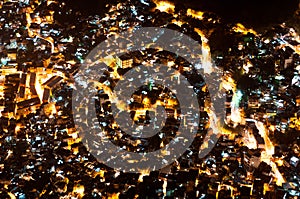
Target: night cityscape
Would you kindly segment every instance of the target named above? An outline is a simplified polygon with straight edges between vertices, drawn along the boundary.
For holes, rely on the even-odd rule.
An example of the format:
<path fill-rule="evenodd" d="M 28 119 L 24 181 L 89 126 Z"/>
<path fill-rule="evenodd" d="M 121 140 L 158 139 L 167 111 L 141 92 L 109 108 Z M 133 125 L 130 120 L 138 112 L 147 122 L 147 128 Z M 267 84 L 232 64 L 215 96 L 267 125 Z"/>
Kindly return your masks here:
<path fill-rule="evenodd" d="M 0 2 L 0 148 L 0 199 L 62 198 L 144 198 L 255 199 L 300 198 L 300 2 L 296 0 L 290 2 L 276 1 L 256 1 L 245 3 L 233 0 L 190 1 L 133 0 L 115 1 L 87 0 L 5 0 Z M 187 54 L 193 62 L 173 52 L 157 47 L 158 37 L 167 38 L 167 29 L 180 33 L 176 41 L 186 37 L 198 43 L 189 48 L 178 42 L 164 44 Z M 142 161 L 150 161 L 146 155 L 159 150 L 163 152 L 156 157 L 165 167 L 154 169 L 120 169 L 110 166 L 121 160 L 125 165 L 138 165 Z M 138 74 L 124 83 L 120 95 L 135 88 L 135 82 L 143 83 L 130 96 L 128 101 L 120 100 L 114 92 L 119 89 L 118 84 L 129 76 L 131 70 Z M 106 158 L 107 154 L 119 153 L 104 147 L 108 142 L 128 153 L 144 156 L 145 160 L 138 160 L 129 155 Z M 218 105 L 225 108 L 221 118 L 210 106 L 218 97 L 224 100 Z M 134 34 L 146 27 L 156 27 L 158 31 L 154 35 L 150 34 L 138 37 Z M 174 153 L 181 147 L 165 150 L 172 144 L 187 143 L 184 153 Z M 172 90 L 171 86 L 159 84 L 167 80 L 179 88 L 187 81 L 189 85 L 186 89 Z M 95 71 L 100 78 L 85 77 L 82 71 L 85 66 L 88 71 Z M 150 136 L 138 136 L 141 131 L 151 128 L 158 130 Z M 201 73 L 208 75 L 219 74 L 211 78 L 216 85 L 208 85 Z M 198 107 L 191 103 L 185 104 L 180 101 L 180 96 L 189 100 L 195 97 Z M 90 119 L 88 107 L 90 103 L 94 106 L 96 118 Z M 127 113 L 129 123 L 118 123 L 123 113 Z M 121 55 L 113 52 L 117 47 L 129 50 Z M 183 129 L 187 129 L 189 137 L 195 130 L 190 144 Z M 143 44 L 139 50 L 132 50 L 132 44 Z M 125 132 L 133 126 L 138 126 L 137 132 Z M 84 92 L 96 92 L 90 100 Z M 197 45 L 201 46 L 201 55 L 194 55 L 197 50 Z M 81 77 L 86 78 L 90 82 L 81 82 Z M 105 42 L 112 38 L 116 38 L 116 42 Z M 92 128 L 91 132 L 86 132 L 86 127 Z M 174 161 L 166 162 L 173 155 Z M 83 94 L 78 98 L 74 93 Z M 121 34 L 127 31 L 132 35 Z M 189 90 L 194 92 L 193 96 L 189 94 Z M 177 157 L 171 153 L 182 154 Z M 139 38 L 144 38 L 150 42 L 143 41 Z M 99 133 L 96 126 L 102 128 Z M 215 118 L 223 122 L 215 122 Z M 219 96 L 213 95 L 214 90 Z"/>

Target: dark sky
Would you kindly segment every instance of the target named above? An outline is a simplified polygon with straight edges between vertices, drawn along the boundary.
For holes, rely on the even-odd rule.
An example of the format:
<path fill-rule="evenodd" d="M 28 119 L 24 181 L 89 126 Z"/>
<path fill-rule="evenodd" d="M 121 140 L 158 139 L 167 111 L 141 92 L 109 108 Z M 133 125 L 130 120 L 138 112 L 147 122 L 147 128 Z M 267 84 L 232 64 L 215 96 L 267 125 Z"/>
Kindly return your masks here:
<path fill-rule="evenodd" d="M 252 26 L 261 26 L 279 23 L 281 23 L 291 18 L 295 12 L 298 7 L 299 1 L 300 0 L 239 0 L 184 0 L 185 4 L 192 7 L 196 9 L 205 10 L 211 11 L 217 14 L 221 17 L 228 22 L 242 22 Z"/>
<path fill-rule="evenodd" d="M 280 23 L 286 21 L 292 17 L 298 7 L 299 0 L 234 0 L 170 0 L 174 2 L 184 4 L 184 6 L 206 11 L 212 11 L 218 15 L 227 22 L 240 22 L 253 27 L 262 27 Z M 106 2 L 112 2 L 112 0 L 64 0 L 67 1 L 69 6 L 80 10 L 83 12 L 93 14 L 98 12 L 103 12 L 103 8 Z"/>

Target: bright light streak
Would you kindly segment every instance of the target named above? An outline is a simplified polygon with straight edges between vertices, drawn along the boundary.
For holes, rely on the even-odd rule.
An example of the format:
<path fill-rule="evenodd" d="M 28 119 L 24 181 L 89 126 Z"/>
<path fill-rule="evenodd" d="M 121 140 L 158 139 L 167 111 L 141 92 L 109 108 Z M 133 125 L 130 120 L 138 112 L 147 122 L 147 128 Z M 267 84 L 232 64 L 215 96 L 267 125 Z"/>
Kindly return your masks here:
<path fill-rule="evenodd" d="M 161 11 L 161 12 L 174 13 L 175 9 L 175 5 L 167 1 L 156 1 L 158 0 L 154 1 L 154 2 L 156 5 L 157 7 L 155 8 Z"/>
<path fill-rule="evenodd" d="M 203 18 L 203 16 L 204 12 L 198 11 L 196 11 L 192 9 L 187 9 L 187 15 L 190 16 L 191 16 L 197 19 L 202 20 Z"/>
<path fill-rule="evenodd" d="M 255 121 L 257 122 L 255 122 L 257 129 L 258 129 L 260 134 L 263 138 L 265 142 L 265 152 L 264 150 L 261 154 L 261 159 L 265 162 L 270 165 L 274 174 L 276 179 L 276 183 L 278 186 L 282 186 L 282 183 L 285 183 L 286 181 L 283 177 L 281 173 L 279 171 L 276 164 L 274 163 L 272 154 L 273 155 L 275 151 L 275 148 L 273 144 L 269 138 L 268 135 L 267 129 L 262 122 Z"/>
<path fill-rule="evenodd" d="M 241 91 L 239 89 L 238 91 L 234 93 L 231 104 L 231 119 L 234 124 L 235 127 L 237 124 L 241 124 L 243 122 L 243 118 L 242 113 L 243 112 L 239 106 L 240 106 L 240 103 L 243 95 Z"/>
<path fill-rule="evenodd" d="M 205 73 L 209 74 L 213 72 L 212 61 L 211 56 L 210 47 L 208 43 L 208 38 L 207 40 L 205 33 L 204 35 L 203 31 L 197 28 L 195 28 L 196 33 L 201 37 L 202 45 L 202 63 L 204 71 L 204 73 Z"/>
<path fill-rule="evenodd" d="M 239 23 L 237 24 L 232 28 L 234 30 L 232 31 L 243 33 L 245 35 L 249 33 L 251 33 L 255 35 L 257 35 L 257 32 L 252 29 L 248 29 L 243 25 Z"/>
<path fill-rule="evenodd" d="M 243 139 L 244 145 L 245 145 L 250 149 L 257 149 L 257 142 L 253 134 L 250 134 L 246 129 L 245 134 L 245 135 Z"/>

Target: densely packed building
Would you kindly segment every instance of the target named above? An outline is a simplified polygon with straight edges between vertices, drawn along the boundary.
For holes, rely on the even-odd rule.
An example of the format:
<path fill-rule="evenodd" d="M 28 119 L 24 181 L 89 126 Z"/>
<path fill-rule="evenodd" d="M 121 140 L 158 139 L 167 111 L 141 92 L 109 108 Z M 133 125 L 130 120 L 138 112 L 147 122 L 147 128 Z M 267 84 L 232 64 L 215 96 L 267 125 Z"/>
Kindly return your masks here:
<path fill-rule="evenodd" d="M 284 23 L 259 33 L 240 24 L 225 24 L 219 17 L 212 13 L 197 11 L 163 1 L 152 1 L 145 0 L 108 4 L 105 11 L 96 15 L 87 15 L 71 9 L 64 2 L 54 0 L 22 1 L 5 0 L 0 3 L 0 83 L 0 112 L 1 116 L 0 153 L 0 198 L 176 198 L 296 198 L 300 196 L 300 147 L 300 38 L 294 29 Z M 209 115 L 206 108 L 199 109 L 200 120 L 197 134 L 194 141 L 183 156 L 169 166 L 158 171 L 142 171 L 138 173 L 127 173 L 115 170 L 98 161 L 85 147 L 73 121 L 72 108 L 72 91 L 76 75 L 89 52 L 108 37 L 130 29 L 137 29 L 151 26 L 169 28 L 183 33 L 202 44 L 217 66 L 224 71 L 220 88 L 226 90 L 226 112 L 225 125 L 218 128 L 220 137 L 212 151 L 202 159 L 198 155 L 200 146 L 209 127 Z M 114 131 L 108 135 L 116 145 L 135 151 L 154 150 L 166 144 L 173 138 L 180 115 L 175 94 L 159 85 L 149 84 L 134 93 L 132 106 L 132 119 L 140 123 L 148 123 L 149 106 L 163 105 L 167 111 L 168 127 L 163 131 L 162 140 L 158 135 L 150 139 L 133 140 Z M 194 66 L 168 52 L 150 48 L 143 51 L 136 51 L 120 57 L 107 57 L 105 63 L 110 69 L 105 77 L 98 81 L 102 84 L 109 80 L 112 86 L 127 70 L 142 63 L 161 63 L 177 70 L 186 77 L 192 79 Z M 98 93 L 98 116 L 103 126 L 112 100 L 103 87 Z M 205 102 L 209 92 L 201 78 L 196 78 L 193 85 L 201 105 L 205 106 Z"/>

